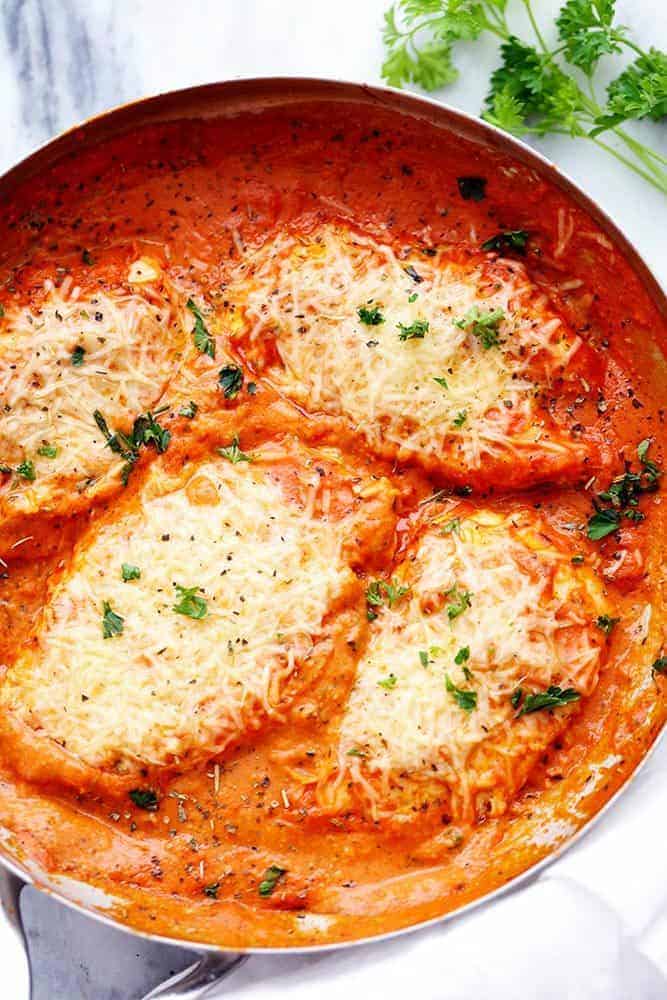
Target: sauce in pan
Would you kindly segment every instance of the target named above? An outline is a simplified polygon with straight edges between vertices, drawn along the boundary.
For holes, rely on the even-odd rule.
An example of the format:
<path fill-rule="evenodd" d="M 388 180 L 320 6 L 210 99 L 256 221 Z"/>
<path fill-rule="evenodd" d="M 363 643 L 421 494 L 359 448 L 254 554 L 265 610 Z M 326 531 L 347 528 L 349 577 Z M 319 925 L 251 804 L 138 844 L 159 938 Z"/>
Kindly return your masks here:
<path fill-rule="evenodd" d="M 624 258 L 581 209 L 530 169 L 457 136 L 366 105 L 318 103 L 229 119 L 150 125 L 61 162 L 20 189 L 1 209 L 0 292 L 0 569 L 0 813 L 18 851 L 48 870 L 96 885 L 111 895 L 118 918 L 140 929 L 234 947 L 327 944 L 379 933 L 446 913 L 496 888 L 562 845 L 619 788 L 647 751 L 664 721 L 666 517 L 660 487 L 664 448 L 665 325 Z"/>

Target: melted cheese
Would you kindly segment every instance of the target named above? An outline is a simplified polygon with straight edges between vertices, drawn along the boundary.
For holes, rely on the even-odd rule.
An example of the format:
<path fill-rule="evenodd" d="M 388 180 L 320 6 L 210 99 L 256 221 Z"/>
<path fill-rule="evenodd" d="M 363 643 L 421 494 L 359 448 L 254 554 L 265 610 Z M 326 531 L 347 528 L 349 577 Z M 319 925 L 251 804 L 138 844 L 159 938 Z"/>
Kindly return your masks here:
<path fill-rule="evenodd" d="M 0 394 L 4 403 L 0 416 L 0 462 L 14 469 L 25 461 L 33 463 L 35 477 L 33 481 L 17 474 L 2 477 L 3 501 L 6 512 L 29 512 L 39 509 L 55 509 L 96 484 L 98 479 L 120 464 L 108 448 L 92 414 L 99 409 L 112 429 L 129 430 L 134 418 L 156 404 L 171 373 L 185 334 L 175 318 L 168 288 L 160 281 L 161 274 L 156 263 L 135 261 L 130 269 L 127 289 L 101 290 L 84 297 L 68 277 L 59 288 L 48 286 L 46 299 L 40 309 L 26 307 L 10 312 L 0 321 Z M 72 354 L 79 347 L 84 351 L 81 365 L 72 364 Z"/>
<path fill-rule="evenodd" d="M 137 763 L 165 764 L 189 756 L 204 756 L 218 751 L 269 716 L 277 718 L 292 693 L 314 676 L 334 647 L 335 606 L 360 593 L 360 585 L 342 557 L 347 535 L 344 522 L 316 514 L 316 502 L 325 505 L 321 476 L 315 467 L 319 453 L 291 452 L 268 446 L 251 461 L 233 464 L 221 457 L 187 469 L 173 482 L 155 461 L 140 492 L 79 543 L 46 608 L 35 646 L 11 668 L 0 694 L 3 706 L 41 734 L 62 744 L 72 754 L 95 767 L 126 769 Z M 173 610 L 179 599 L 176 584 L 195 591 L 208 608 L 199 621 Z M 104 601 L 123 621 L 123 633 L 103 638 Z M 141 578 L 123 582 L 121 564 L 139 567 Z M 291 472 L 289 491 L 284 485 L 285 467 Z"/>
<path fill-rule="evenodd" d="M 244 262 L 224 296 L 232 303 L 229 322 L 240 347 L 258 367 L 268 366 L 268 376 L 276 388 L 308 409 L 346 416 L 379 453 L 469 473 L 480 469 L 488 459 L 507 460 L 519 456 L 525 463 L 541 452 L 548 472 L 581 459 L 585 450 L 561 434 L 538 409 L 536 395 L 569 368 L 581 348 L 581 340 L 567 328 L 517 261 L 491 261 L 482 255 L 462 265 L 440 251 L 431 256 L 412 254 L 400 258 L 391 247 L 344 229 L 325 227 L 311 240 L 283 235 Z M 497 345 L 488 347 L 461 321 L 475 308 L 484 313 L 501 309 Z M 400 340 L 400 330 L 417 322 L 429 324 L 423 338 Z M 359 317 L 359 308 L 378 309 L 384 321 L 370 326 Z M 276 365 L 269 349 L 274 344 L 280 362 Z"/>
<path fill-rule="evenodd" d="M 410 780 L 448 787 L 453 813 L 500 811 L 526 777 L 530 764 L 561 728 L 571 709 L 538 712 L 518 718 L 510 698 L 519 687 L 526 695 L 556 685 L 589 695 L 596 684 L 604 639 L 593 621 L 605 606 L 599 582 L 588 566 L 573 567 L 570 556 L 547 533 L 536 514 L 524 509 L 505 517 L 485 509 L 461 519 L 456 529 L 443 533 L 444 517 L 429 524 L 395 574 L 396 583 L 409 588 L 407 595 L 379 613 L 341 724 L 336 791 L 352 778 L 359 794 L 377 810 L 397 808 L 397 797 L 410 805 L 424 793 L 410 788 Z M 456 688 L 474 693 L 476 708 L 467 712 L 447 688 L 447 677 Z M 465 593 L 461 614 L 450 615 Z"/>

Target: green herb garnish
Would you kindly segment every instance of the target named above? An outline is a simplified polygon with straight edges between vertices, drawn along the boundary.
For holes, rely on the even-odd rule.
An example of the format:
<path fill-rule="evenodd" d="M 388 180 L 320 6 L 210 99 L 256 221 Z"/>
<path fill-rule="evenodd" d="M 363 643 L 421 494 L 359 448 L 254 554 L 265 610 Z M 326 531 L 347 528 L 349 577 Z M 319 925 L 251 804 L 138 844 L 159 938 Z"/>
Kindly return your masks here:
<path fill-rule="evenodd" d="M 186 304 L 187 309 L 193 314 L 195 321 L 193 331 L 193 339 L 195 347 L 201 352 L 212 358 L 215 358 L 215 341 L 208 331 L 201 312 L 193 300 L 189 298 Z"/>
<path fill-rule="evenodd" d="M 76 346 L 70 356 L 70 362 L 72 366 L 79 367 L 84 364 L 85 350 L 81 345 Z"/>
<path fill-rule="evenodd" d="M 252 456 L 243 452 L 240 448 L 238 435 L 234 435 L 231 444 L 225 447 L 221 447 L 217 449 L 218 453 L 223 457 L 227 459 L 234 465 L 243 462 L 252 462 Z"/>
<path fill-rule="evenodd" d="M 467 419 L 467 410 L 463 410 L 458 412 L 456 416 L 452 422 L 453 426 L 460 428 L 464 425 Z"/>
<path fill-rule="evenodd" d="M 423 339 L 425 335 L 429 330 L 429 321 L 420 319 L 416 319 L 411 325 L 405 325 L 399 322 L 398 326 L 399 332 L 399 340 L 403 342 L 414 339 Z"/>
<path fill-rule="evenodd" d="M 176 612 L 196 620 L 202 620 L 207 615 L 207 603 L 203 598 L 198 595 L 199 587 L 185 588 L 178 584 L 174 584 L 179 600 L 171 609 Z"/>
<path fill-rule="evenodd" d="M 465 646 L 460 648 L 456 654 L 454 658 L 455 664 L 460 665 L 466 664 L 470 657 L 470 650 L 469 646 Z"/>
<path fill-rule="evenodd" d="M 504 312 L 500 308 L 488 311 L 483 311 L 474 305 L 462 319 L 454 321 L 454 325 L 462 329 L 467 330 L 475 336 L 486 350 L 499 345 L 499 324 L 504 318 Z"/>
<path fill-rule="evenodd" d="M 58 451 L 57 446 L 49 444 L 44 444 L 39 447 L 37 452 L 40 456 L 49 458 L 53 458 L 57 457 Z"/>
<path fill-rule="evenodd" d="M 479 176 L 462 176 L 457 178 L 457 183 L 460 195 L 465 200 L 470 200 L 477 202 L 484 200 L 486 193 L 486 189 L 487 179 Z"/>
<path fill-rule="evenodd" d="M 390 690 L 395 689 L 397 682 L 397 677 L 391 672 L 387 677 L 382 679 L 377 682 L 379 686 L 385 689 Z"/>
<path fill-rule="evenodd" d="M 523 704 L 519 713 L 519 717 L 541 710 L 565 705 L 579 700 L 581 694 L 572 688 L 562 689 L 558 686 L 550 685 L 545 692 L 538 692 L 526 695 Z"/>
<path fill-rule="evenodd" d="M 198 406 L 194 401 L 190 401 L 178 411 L 179 416 L 190 419 L 194 419 L 198 411 Z"/>
<path fill-rule="evenodd" d="M 204 895 L 208 897 L 213 899 L 217 899 L 220 886 L 220 882 L 216 882 L 208 885 L 204 886 L 203 891 Z"/>
<path fill-rule="evenodd" d="M 446 685 L 446 689 L 453 697 L 459 707 L 469 713 L 477 708 L 477 693 L 474 691 L 462 689 L 458 687 L 451 681 L 450 677 L 446 673 L 445 677 Z"/>
<path fill-rule="evenodd" d="M 358 317 L 362 323 L 369 326 L 376 326 L 385 322 L 385 319 L 379 307 L 375 306 L 371 308 L 361 306 L 357 309 Z"/>
<path fill-rule="evenodd" d="M 662 471 L 654 461 L 647 457 L 652 439 L 644 439 L 637 447 L 637 456 L 641 465 L 640 472 L 633 471 L 628 467 L 624 473 L 614 479 L 607 489 L 599 492 L 593 502 L 596 512 L 588 519 L 587 534 L 591 540 L 599 540 L 619 529 L 623 517 L 636 523 L 642 521 L 646 515 L 638 508 L 640 497 L 647 493 L 655 492 L 659 488 Z"/>
<path fill-rule="evenodd" d="M 667 674 L 667 656 L 664 655 L 657 658 L 652 665 L 652 675 L 661 674 Z"/>
<path fill-rule="evenodd" d="M 225 398 L 232 399 L 237 396 L 243 385 L 244 377 L 243 372 L 241 367 L 236 365 L 227 365 L 220 370 L 218 378 L 219 384 L 223 391 Z"/>
<path fill-rule="evenodd" d="M 122 634 L 124 629 L 124 619 L 113 611 L 108 601 L 104 601 L 103 606 L 102 630 L 104 640 Z"/>
<path fill-rule="evenodd" d="M 460 591 L 457 584 L 445 592 L 445 596 L 450 598 L 450 602 L 446 607 L 448 619 L 451 621 L 459 617 L 466 609 L 470 608 L 472 595 L 469 591 Z"/>
<path fill-rule="evenodd" d="M 127 582 L 141 578 L 141 572 L 140 568 L 134 565 L 122 562 L 121 569 L 122 581 Z"/>
<path fill-rule="evenodd" d="M 607 636 L 610 635 L 615 625 L 620 622 L 620 618 L 616 617 L 611 617 L 605 614 L 598 616 L 595 623 L 597 627 L 601 629 Z"/>
<path fill-rule="evenodd" d="M 137 788 L 129 791 L 129 796 L 132 802 L 139 808 L 153 812 L 158 810 L 158 800 L 156 792 L 152 789 L 143 789 Z"/>
<path fill-rule="evenodd" d="M 523 230 L 507 230 L 495 234 L 482 243 L 481 248 L 484 251 L 496 251 L 500 252 L 513 251 L 524 255 L 529 233 Z"/>
<path fill-rule="evenodd" d="M 446 378 L 442 377 L 436 377 L 438 376 L 434 377 L 433 376 L 433 380 L 443 388 L 448 390 L 448 384 Z"/>
<path fill-rule="evenodd" d="M 16 474 L 28 481 L 33 482 L 36 477 L 34 466 L 34 463 L 30 460 L 25 460 L 16 467 Z"/>
<path fill-rule="evenodd" d="M 274 891 L 279 880 L 285 875 L 287 870 L 276 865 L 271 865 L 264 873 L 263 878 L 258 887 L 258 892 L 261 897 L 266 897 L 271 896 Z"/>

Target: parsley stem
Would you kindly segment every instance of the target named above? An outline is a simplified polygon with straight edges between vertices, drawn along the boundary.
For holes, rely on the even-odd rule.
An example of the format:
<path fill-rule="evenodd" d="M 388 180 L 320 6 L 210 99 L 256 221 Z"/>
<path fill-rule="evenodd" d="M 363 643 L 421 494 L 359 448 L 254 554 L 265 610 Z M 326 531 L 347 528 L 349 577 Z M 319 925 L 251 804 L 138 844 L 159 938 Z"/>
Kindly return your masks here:
<path fill-rule="evenodd" d="M 664 173 L 652 160 L 654 159 L 666 165 L 667 165 L 667 159 L 660 154 L 646 146 L 619 127 L 614 127 L 613 131 L 646 165 L 656 173 L 658 177 L 664 177 Z"/>
<path fill-rule="evenodd" d="M 531 0 L 523 0 L 523 3 L 526 9 L 531 25 L 541 47 L 545 54 L 549 54 L 548 48 L 540 31 L 533 12 L 531 4 Z"/>
<path fill-rule="evenodd" d="M 597 137 L 590 137 L 593 142 L 599 147 L 612 155 L 618 160 L 623 163 L 663 193 L 667 193 L 667 177 L 662 179 L 646 172 L 638 164 L 633 162 L 613 147 L 605 143 Z"/>

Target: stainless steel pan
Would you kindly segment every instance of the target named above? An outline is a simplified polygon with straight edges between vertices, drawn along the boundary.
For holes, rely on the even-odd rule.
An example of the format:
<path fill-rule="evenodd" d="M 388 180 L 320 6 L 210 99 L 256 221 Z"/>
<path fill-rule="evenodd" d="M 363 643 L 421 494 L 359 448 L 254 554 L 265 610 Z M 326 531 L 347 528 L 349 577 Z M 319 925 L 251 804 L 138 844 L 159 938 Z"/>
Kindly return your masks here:
<path fill-rule="evenodd" d="M 452 133 L 508 154 L 566 192 L 570 198 L 589 214 L 630 263 L 655 305 L 667 317 L 667 297 L 633 245 L 618 229 L 611 219 L 551 163 L 520 141 L 475 118 L 427 98 L 408 95 L 390 88 L 328 80 L 301 78 L 258 78 L 217 83 L 163 94 L 120 107 L 91 120 L 58 137 L 15 166 L 0 178 L 0 200 L 10 199 L 16 187 L 70 153 L 80 152 L 136 126 L 185 118 L 225 116 L 306 101 L 344 101 L 384 108 L 423 122 L 425 129 L 440 128 L 446 136 Z M 64 904 L 134 936 L 181 946 L 200 955 L 193 965 L 156 988 L 144 998 L 178 998 L 190 1000 L 213 996 L 220 981 L 252 952 L 281 954 L 331 950 L 334 946 L 270 949 L 250 948 L 242 954 L 184 940 L 141 933 L 127 928 L 104 912 L 108 902 L 97 889 L 52 875 L 13 849 L 11 836 L 2 832 L 0 816 L 0 908 L 6 920 L 0 923 L 0 947 L 4 961 L 4 982 L 10 984 L 12 1000 L 23 1000 L 31 996 L 30 965 L 19 907 L 20 892 L 29 883 L 53 895 Z M 488 901 L 531 878 L 591 828 L 592 820 L 556 852 L 495 891 L 454 912 L 427 923 L 441 922 Z M 628 785 L 628 781 L 594 818 L 598 819 Z M 415 928 L 410 928 L 383 935 L 389 938 Z M 340 946 L 345 947 L 362 943 L 364 939 Z"/>

